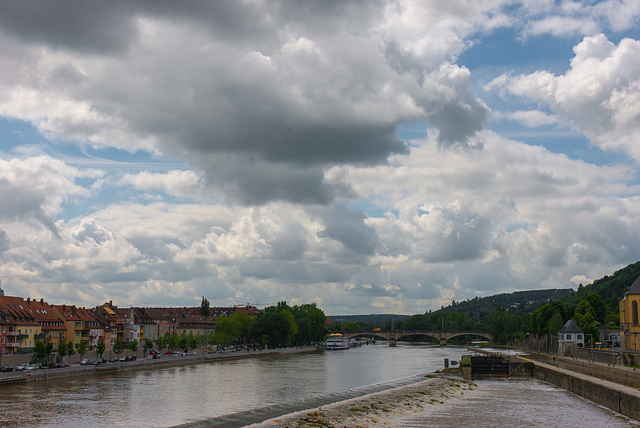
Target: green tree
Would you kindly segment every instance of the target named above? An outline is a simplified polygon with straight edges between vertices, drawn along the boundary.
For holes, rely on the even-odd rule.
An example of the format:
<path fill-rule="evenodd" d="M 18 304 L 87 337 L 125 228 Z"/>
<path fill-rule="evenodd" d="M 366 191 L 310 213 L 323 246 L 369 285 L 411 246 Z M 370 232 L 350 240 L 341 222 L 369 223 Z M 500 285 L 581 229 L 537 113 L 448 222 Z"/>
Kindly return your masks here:
<path fill-rule="evenodd" d="M 165 338 L 160 336 L 156 341 L 156 345 L 157 345 L 159 351 L 161 351 L 167 346 L 166 343 L 167 343 L 165 339 Z"/>
<path fill-rule="evenodd" d="M 83 341 L 82 340 L 79 344 L 77 351 L 81 358 L 85 355 L 88 349 L 88 345 L 87 342 Z"/>
<path fill-rule="evenodd" d="M 200 307 L 200 315 L 206 317 L 210 316 L 210 304 L 208 300 L 203 295 Z"/>
<path fill-rule="evenodd" d="M 548 323 L 547 330 L 548 330 L 550 334 L 557 334 L 557 333 L 564 325 L 563 321 L 562 316 L 559 312 L 556 312 L 551 318 Z"/>
<path fill-rule="evenodd" d="M 595 318 L 600 324 L 604 324 L 607 313 L 607 306 L 604 300 L 599 294 L 595 293 L 589 293 L 585 299 L 591 306 L 593 310 L 593 314 Z"/>
<path fill-rule="evenodd" d="M 276 347 L 285 346 L 291 343 L 292 339 L 298 332 L 295 318 L 292 313 L 286 302 L 279 302 L 277 306 L 270 306 L 261 311 L 252 327 L 251 336 L 255 338 L 263 338 L 268 337 L 268 343 L 262 343 L 271 347 Z"/>
<path fill-rule="evenodd" d="M 52 352 L 53 348 L 53 343 L 51 342 L 46 342 L 46 346 L 45 344 L 46 350 L 46 357 L 47 361 L 50 361 L 50 356 Z"/>
<path fill-rule="evenodd" d="M 103 339 L 100 339 L 97 344 L 96 349 L 96 353 L 99 357 L 103 357 L 106 347 L 105 343 Z"/>
<path fill-rule="evenodd" d="M 574 313 L 573 319 L 583 332 L 590 337 L 591 344 L 593 344 L 594 338 L 598 338 L 598 328 L 599 324 L 596 318 L 595 311 L 589 302 L 585 299 L 578 304 Z"/>
<path fill-rule="evenodd" d="M 37 361 L 42 362 L 44 359 L 46 355 L 46 344 L 41 340 L 36 340 L 34 348 L 34 352 Z"/>
<path fill-rule="evenodd" d="M 151 339 L 147 338 L 146 337 L 144 343 L 143 347 L 145 356 L 149 355 L 148 354 L 148 351 L 153 348 L 153 342 Z"/>
<path fill-rule="evenodd" d="M 59 356 L 61 360 L 67 355 L 68 351 L 68 346 L 66 342 L 62 341 L 58 344 L 58 349 L 57 351 Z"/>
<path fill-rule="evenodd" d="M 122 340 L 118 338 L 117 337 L 114 341 L 113 350 L 114 353 L 119 356 L 123 351 L 124 349 L 124 345 Z"/>
<path fill-rule="evenodd" d="M 76 352 L 72 341 L 69 341 L 67 345 L 67 354 L 70 356 L 74 355 L 75 353 Z"/>
<path fill-rule="evenodd" d="M 129 342 L 129 344 L 128 349 L 134 354 L 137 352 L 138 348 L 138 341 L 135 339 L 134 339 Z"/>

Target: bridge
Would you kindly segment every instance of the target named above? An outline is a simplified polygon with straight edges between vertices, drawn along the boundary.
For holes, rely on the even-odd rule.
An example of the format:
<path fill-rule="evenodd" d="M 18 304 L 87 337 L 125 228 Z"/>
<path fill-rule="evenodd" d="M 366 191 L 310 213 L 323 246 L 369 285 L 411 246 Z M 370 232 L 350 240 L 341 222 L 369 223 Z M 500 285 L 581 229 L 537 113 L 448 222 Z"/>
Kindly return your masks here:
<path fill-rule="evenodd" d="M 364 336 L 379 337 L 389 341 L 389 346 L 396 346 L 396 341 L 404 337 L 413 336 L 427 336 L 432 337 L 438 340 L 441 346 L 446 346 L 448 340 L 455 337 L 469 335 L 482 337 L 491 341 L 493 341 L 493 337 L 491 333 L 484 331 L 425 331 L 421 330 L 387 331 L 371 331 L 345 331 L 341 332 L 345 338 L 352 338 Z"/>

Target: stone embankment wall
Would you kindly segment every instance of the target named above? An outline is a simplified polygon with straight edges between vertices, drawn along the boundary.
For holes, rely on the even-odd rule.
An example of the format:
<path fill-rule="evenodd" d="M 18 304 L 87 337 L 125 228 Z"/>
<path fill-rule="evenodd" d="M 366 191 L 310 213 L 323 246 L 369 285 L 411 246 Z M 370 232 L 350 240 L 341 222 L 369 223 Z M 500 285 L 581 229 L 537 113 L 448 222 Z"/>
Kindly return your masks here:
<path fill-rule="evenodd" d="M 535 377 L 539 379 L 567 390 L 636 420 L 640 420 L 640 398 L 636 395 L 603 384 L 594 379 L 590 379 L 586 377 L 579 377 L 557 370 L 553 367 L 536 364 L 535 371 Z"/>
<path fill-rule="evenodd" d="M 536 360 L 551 365 L 601 379 L 605 379 L 618 384 L 629 386 L 635 388 L 640 388 L 640 370 L 625 368 L 618 366 L 611 365 L 593 364 L 588 361 L 583 361 L 571 358 L 551 356 L 544 354 L 538 354 L 532 353 L 531 357 Z"/>

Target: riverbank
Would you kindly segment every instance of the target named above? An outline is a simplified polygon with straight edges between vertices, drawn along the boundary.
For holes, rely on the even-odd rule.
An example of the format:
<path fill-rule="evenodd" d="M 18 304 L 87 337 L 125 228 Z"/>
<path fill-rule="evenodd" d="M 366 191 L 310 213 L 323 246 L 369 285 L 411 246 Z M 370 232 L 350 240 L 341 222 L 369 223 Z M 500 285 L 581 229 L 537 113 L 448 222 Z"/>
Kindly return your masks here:
<path fill-rule="evenodd" d="M 293 427 L 364 427 L 398 426 L 398 421 L 403 418 L 422 413 L 428 408 L 441 405 L 454 398 L 460 397 L 476 388 L 476 383 L 465 381 L 458 377 L 427 375 L 425 380 L 414 384 L 394 388 L 360 397 L 342 401 L 324 406 L 275 418 L 249 426 L 253 428 Z"/>
<path fill-rule="evenodd" d="M 102 376 L 120 372 L 148 370 L 156 370 L 165 368 L 249 358 L 256 358 L 303 353 L 318 352 L 320 348 L 314 347 L 300 347 L 265 350 L 249 350 L 234 352 L 226 352 L 180 357 L 175 357 L 168 355 L 164 355 L 160 358 L 154 359 L 139 359 L 135 361 L 111 363 L 106 363 L 95 365 L 74 365 L 65 368 L 45 369 L 16 372 L 0 373 L 0 386 L 29 382 L 42 382 L 56 379 L 71 378 L 81 376 Z"/>

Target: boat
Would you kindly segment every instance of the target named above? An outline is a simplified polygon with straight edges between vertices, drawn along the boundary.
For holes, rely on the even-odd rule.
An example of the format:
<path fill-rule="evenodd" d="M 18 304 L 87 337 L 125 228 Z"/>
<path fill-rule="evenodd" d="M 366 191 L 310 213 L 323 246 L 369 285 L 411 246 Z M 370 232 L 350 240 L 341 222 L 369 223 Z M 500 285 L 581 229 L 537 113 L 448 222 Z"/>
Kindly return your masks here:
<path fill-rule="evenodd" d="M 343 335 L 338 333 L 330 334 L 325 344 L 327 350 L 341 350 L 349 348 L 349 340 L 343 337 Z"/>

